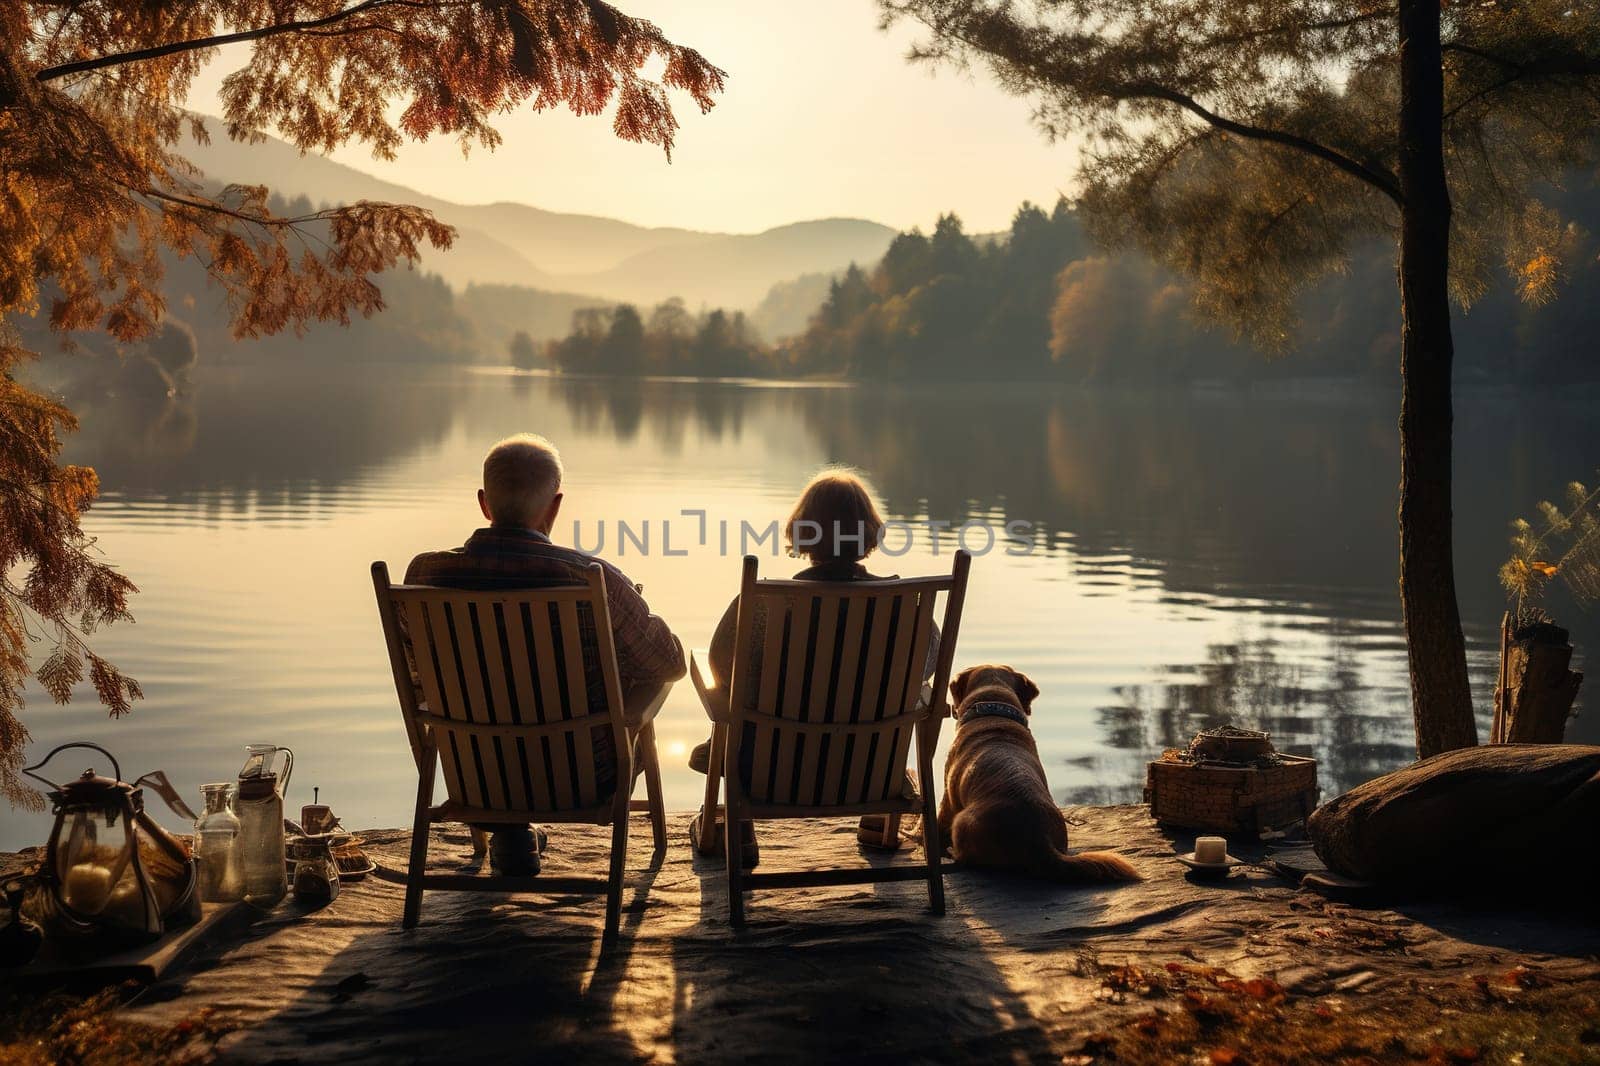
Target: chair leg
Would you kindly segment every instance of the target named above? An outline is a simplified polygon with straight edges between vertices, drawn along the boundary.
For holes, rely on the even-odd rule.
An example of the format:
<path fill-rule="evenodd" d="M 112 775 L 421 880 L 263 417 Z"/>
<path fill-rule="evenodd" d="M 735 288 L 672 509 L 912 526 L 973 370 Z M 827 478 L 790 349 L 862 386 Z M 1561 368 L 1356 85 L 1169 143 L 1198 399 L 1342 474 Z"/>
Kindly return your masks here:
<path fill-rule="evenodd" d="M 931 730 L 919 735 L 920 788 L 922 795 L 923 812 L 922 817 L 923 844 L 928 875 L 928 888 L 930 908 L 934 915 L 945 914 L 945 901 L 942 874 L 942 836 L 938 824 L 934 788 L 935 780 L 932 773 L 932 742 L 927 735 Z"/>
<path fill-rule="evenodd" d="M 727 739 L 726 726 L 722 724 L 714 724 L 712 734 L 705 791 L 700 822 L 700 834 L 695 848 L 701 855 L 712 856 L 717 853 L 716 818 Z"/>
<path fill-rule="evenodd" d="M 429 815 L 433 790 L 435 767 L 435 754 L 431 748 L 426 748 L 422 768 L 419 773 L 419 782 L 410 853 L 403 913 L 403 929 L 413 929 L 419 924 L 431 821 Z"/>
<path fill-rule="evenodd" d="M 725 750 L 717 753 L 723 757 L 723 763 L 714 761 L 710 764 L 713 768 L 721 766 L 728 778 L 725 784 L 725 798 L 726 814 L 723 838 L 729 898 L 729 922 L 735 930 L 743 929 L 745 921 L 745 904 L 743 884 L 742 839 L 742 822 L 738 816 L 743 813 L 742 785 L 732 776 L 732 767 L 728 765 L 729 753 Z M 725 729 L 719 727 L 716 735 L 723 737 L 726 745 Z"/>
<path fill-rule="evenodd" d="M 664 796 L 654 726 L 653 722 L 646 724 L 640 734 L 639 741 L 642 757 L 645 763 L 644 770 L 655 854 L 660 857 L 665 854 L 667 846 L 666 814 L 664 804 Z"/>
<path fill-rule="evenodd" d="M 745 905 L 743 884 L 742 841 L 741 823 L 735 821 L 733 807 L 730 801 L 724 836 L 729 902 L 729 912 L 730 924 L 736 929 L 742 929 L 745 923 Z"/>
<path fill-rule="evenodd" d="M 612 840 L 604 936 L 608 939 L 616 938 L 620 929 L 620 913 L 625 869 L 629 822 L 628 814 L 625 808 L 613 817 Z"/>

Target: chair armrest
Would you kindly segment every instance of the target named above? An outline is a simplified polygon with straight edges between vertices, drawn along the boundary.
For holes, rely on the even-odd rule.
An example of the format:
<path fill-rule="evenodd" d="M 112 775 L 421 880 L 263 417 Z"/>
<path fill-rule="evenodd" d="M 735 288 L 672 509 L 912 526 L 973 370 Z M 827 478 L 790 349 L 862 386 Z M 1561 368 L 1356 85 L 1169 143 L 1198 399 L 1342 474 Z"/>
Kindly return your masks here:
<path fill-rule="evenodd" d="M 656 718 L 665 702 L 673 686 L 674 682 L 668 681 L 655 685 L 640 685 L 630 689 L 624 696 L 624 719 L 629 730 L 636 733 Z"/>
<path fill-rule="evenodd" d="M 706 714 L 713 722 L 727 722 L 730 718 L 728 691 L 709 686 L 705 681 L 695 654 L 691 650 L 689 668 L 690 676 L 699 696 Z"/>

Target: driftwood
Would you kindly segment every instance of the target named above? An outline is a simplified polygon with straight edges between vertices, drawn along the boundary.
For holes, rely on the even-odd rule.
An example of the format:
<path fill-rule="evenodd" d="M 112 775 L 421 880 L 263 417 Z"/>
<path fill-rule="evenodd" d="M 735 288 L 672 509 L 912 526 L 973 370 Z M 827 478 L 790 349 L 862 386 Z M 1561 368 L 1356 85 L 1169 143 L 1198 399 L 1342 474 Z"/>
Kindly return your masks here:
<path fill-rule="evenodd" d="M 1549 623 L 1530 624 L 1512 632 L 1509 612 L 1502 622 L 1500 672 L 1495 694 L 1495 714 L 1490 743 L 1519 743 L 1560 744 L 1584 675 L 1569 669 L 1573 652 L 1567 630 Z"/>
<path fill-rule="evenodd" d="M 1363 784 L 1315 810 L 1307 824 L 1317 855 L 1335 873 L 1368 881 L 1467 890 L 1482 884 L 1511 885 L 1551 894 L 1581 887 L 1590 892 L 1600 867 L 1600 854 L 1590 845 L 1596 825 L 1600 825 L 1600 747 L 1583 745 L 1501 744 L 1456 750 L 1427 759 Z"/>

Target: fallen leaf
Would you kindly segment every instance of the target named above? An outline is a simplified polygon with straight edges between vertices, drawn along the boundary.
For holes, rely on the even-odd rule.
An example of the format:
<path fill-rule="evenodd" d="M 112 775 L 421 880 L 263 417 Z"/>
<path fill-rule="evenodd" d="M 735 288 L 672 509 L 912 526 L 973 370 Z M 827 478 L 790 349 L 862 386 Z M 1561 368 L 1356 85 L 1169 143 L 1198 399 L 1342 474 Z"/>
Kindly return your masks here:
<path fill-rule="evenodd" d="M 1262 1001 L 1276 1002 L 1286 998 L 1286 992 L 1277 982 L 1264 978 L 1255 978 L 1244 981 L 1231 980 L 1218 983 L 1220 988 L 1231 993 L 1244 995 Z"/>
<path fill-rule="evenodd" d="M 1522 989 L 1528 989 L 1538 987 L 1546 983 L 1544 979 L 1535 971 L 1524 965 L 1518 965 L 1501 976 L 1502 983 Z"/>

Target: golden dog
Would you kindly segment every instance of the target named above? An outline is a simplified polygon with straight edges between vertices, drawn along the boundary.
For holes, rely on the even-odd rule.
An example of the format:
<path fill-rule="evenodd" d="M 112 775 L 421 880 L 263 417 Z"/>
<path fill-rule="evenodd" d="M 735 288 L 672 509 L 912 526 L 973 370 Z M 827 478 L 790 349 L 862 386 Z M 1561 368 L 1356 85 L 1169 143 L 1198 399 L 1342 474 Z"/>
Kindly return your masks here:
<path fill-rule="evenodd" d="M 1126 860 L 1110 851 L 1068 855 L 1068 827 L 1053 799 L 1027 721 L 1038 688 L 1030 679 L 1006 665 L 982 665 L 966 669 L 951 682 L 957 731 L 946 762 L 944 797 L 939 812 L 939 833 L 946 849 L 961 863 L 1004 870 L 1061 882 L 1140 880 L 1140 876 Z"/>

